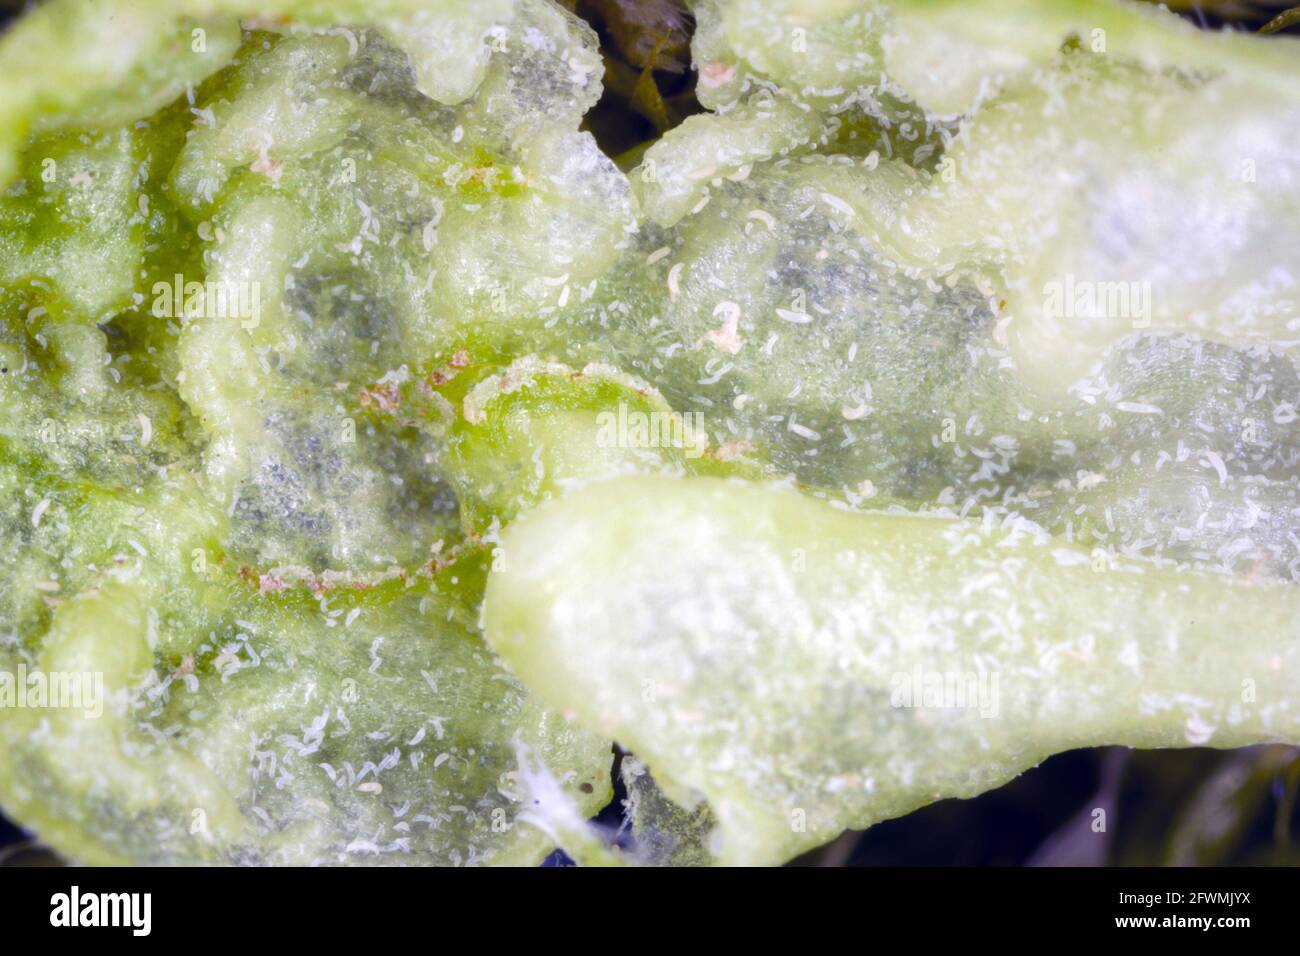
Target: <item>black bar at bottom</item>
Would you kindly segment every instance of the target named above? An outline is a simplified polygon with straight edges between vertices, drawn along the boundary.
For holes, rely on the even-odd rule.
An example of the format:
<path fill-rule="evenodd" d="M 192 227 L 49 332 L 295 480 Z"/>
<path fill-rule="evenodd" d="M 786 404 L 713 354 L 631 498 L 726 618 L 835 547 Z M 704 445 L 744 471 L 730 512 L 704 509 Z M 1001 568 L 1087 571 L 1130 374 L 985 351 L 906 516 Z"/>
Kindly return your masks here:
<path fill-rule="evenodd" d="M 784 923 L 808 933 L 823 927 L 862 932 L 922 933 L 925 941 L 1023 938 L 1025 934 L 1179 936 L 1196 933 L 1224 940 L 1259 931 L 1275 933 L 1293 928 L 1299 879 L 1295 869 L 942 869 L 625 870 L 613 873 L 582 870 L 283 869 L 279 870 L 0 868 L 0 931 L 8 944 L 39 936 L 43 942 L 75 931 L 123 941 L 224 942 L 362 943 L 390 947 L 409 934 L 427 932 L 434 945 L 527 945 L 540 934 L 595 942 L 593 931 L 640 929 L 692 941 L 719 930 L 729 939 Z M 467 932 L 473 939 L 452 943 Z"/>

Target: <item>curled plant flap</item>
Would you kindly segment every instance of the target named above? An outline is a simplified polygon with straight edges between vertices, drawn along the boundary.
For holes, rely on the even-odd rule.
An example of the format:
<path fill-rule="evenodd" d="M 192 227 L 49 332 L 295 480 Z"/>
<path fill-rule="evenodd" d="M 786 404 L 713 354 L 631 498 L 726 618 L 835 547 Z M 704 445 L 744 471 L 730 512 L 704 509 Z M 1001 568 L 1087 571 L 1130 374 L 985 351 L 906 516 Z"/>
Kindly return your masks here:
<path fill-rule="evenodd" d="M 1147 747 L 1240 745 L 1300 739 L 1298 596 L 1294 587 L 1175 572 L 1132 560 L 1096 565 L 1089 553 L 1021 520 L 1006 525 L 903 515 L 854 515 L 786 490 L 707 479 L 634 478 L 611 481 L 541 507 L 505 530 L 506 570 L 490 577 L 485 608 L 486 636 L 517 675 L 584 726 L 615 739 L 644 759 L 669 794 L 701 793 L 718 823 L 713 845 L 723 863 L 779 863 L 847 829 L 863 827 L 944 797 L 968 797 L 994 787 L 1059 750 L 1113 743 Z M 1237 639 L 1224 641 L 1223 621 L 1232 621 Z"/>
<path fill-rule="evenodd" d="M 691 420 L 673 411 L 656 389 L 612 367 L 592 363 L 580 370 L 528 355 L 478 382 L 463 398 L 461 414 L 448 436 L 450 470 L 462 502 L 462 518 L 470 531 L 482 531 L 491 521 L 507 522 L 538 503 L 588 484 L 627 474 L 686 474 L 730 467 L 710 453 L 707 434 Z"/>

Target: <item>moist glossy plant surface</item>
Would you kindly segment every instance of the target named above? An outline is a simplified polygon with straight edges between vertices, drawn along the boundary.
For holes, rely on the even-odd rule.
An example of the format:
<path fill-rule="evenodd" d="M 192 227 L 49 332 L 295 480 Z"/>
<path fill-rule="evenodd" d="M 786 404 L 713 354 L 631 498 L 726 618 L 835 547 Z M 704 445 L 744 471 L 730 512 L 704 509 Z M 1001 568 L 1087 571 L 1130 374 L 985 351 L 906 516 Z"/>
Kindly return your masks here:
<path fill-rule="evenodd" d="M 11 678 L 0 708 L 0 805 L 68 859 L 94 863 L 533 863 L 558 845 L 581 862 L 772 864 L 947 797 L 975 797 L 1061 751 L 1115 743 L 1147 748 L 1300 743 L 1300 154 L 1300 58 L 1293 38 L 1203 33 L 1169 13 L 1131 4 L 720 0 L 583 7 L 603 33 L 549 0 L 51 2 L 19 18 L 0 41 L 0 670 L 99 685 L 98 706 L 54 706 Z M 609 803 L 618 774 L 631 834 L 619 840 L 586 821 Z M 608 123 L 617 108 L 638 114 L 636 136 Z M 693 70 L 700 114 L 681 85 Z"/>

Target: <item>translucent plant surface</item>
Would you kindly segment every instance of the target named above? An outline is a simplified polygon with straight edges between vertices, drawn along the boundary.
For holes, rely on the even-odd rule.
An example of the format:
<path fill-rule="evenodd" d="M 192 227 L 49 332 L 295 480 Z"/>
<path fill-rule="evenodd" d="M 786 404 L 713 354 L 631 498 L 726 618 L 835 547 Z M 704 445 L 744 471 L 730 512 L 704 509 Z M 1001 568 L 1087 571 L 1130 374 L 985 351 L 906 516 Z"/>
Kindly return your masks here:
<path fill-rule="evenodd" d="M 55 851 L 78 863 L 534 865 L 559 846 L 580 863 L 780 864 L 852 830 L 992 789 L 1066 749 L 1104 746 L 1233 748 L 1300 741 L 1300 56 L 1295 38 L 1205 32 L 1153 6 L 1113 0 L 699 0 L 638 6 L 511 0 L 48 0 L 7 26 L 0 45 L 0 808 Z M 645 134 L 600 132 L 620 97 Z M 626 834 L 588 823 L 619 794 Z"/>
<path fill-rule="evenodd" d="M 508 530 L 507 563 L 488 585 L 487 629 L 508 663 L 544 696 L 565 699 L 582 722 L 625 743 L 656 771 L 655 782 L 680 805 L 706 800 L 718 824 L 710 846 L 724 863 L 775 863 L 823 843 L 847 827 L 863 827 L 945 796 L 971 796 L 997 785 L 1056 751 L 1108 742 L 1150 747 L 1213 743 L 1230 746 L 1300 735 L 1300 709 L 1290 689 L 1300 661 L 1300 629 L 1291 585 L 1254 586 L 1224 576 L 1184 573 L 1125 562 L 1099 573 L 1087 552 L 1029 527 L 906 515 L 850 515 L 792 492 L 701 478 L 678 480 L 620 479 L 538 510 Z M 1226 644 L 1218 622 L 1234 621 L 1244 637 Z M 956 686 L 963 706 L 942 706 Z"/>

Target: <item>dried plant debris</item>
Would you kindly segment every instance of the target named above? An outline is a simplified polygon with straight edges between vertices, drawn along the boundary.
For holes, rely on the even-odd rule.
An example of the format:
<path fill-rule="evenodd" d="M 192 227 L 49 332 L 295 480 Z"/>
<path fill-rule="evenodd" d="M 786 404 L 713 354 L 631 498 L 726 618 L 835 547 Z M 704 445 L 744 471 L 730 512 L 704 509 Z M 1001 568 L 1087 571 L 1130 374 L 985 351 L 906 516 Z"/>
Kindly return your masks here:
<path fill-rule="evenodd" d="M 1164 10 L 1114 1 L 699 0 L 690 4 L 309 0 L 49 1 L 16 20 L 0 43 L 0 806 L 68 859 L 99 863 L 535 863 L 560 844 L 580 863 L 781 863 L 838 837 L 942 799 L 984 793 L 1061 750 L 1106 745 L 1231 748 L 1300 740 L 1300 156 L 1297 40 L 1202 31 Z M 1269 749 L 1226 759 L 1158 851 L 1171 863 L 1226 856 L 1288 759 Z M 610 90 L 647 125 L 616 164 L 590 132 Z M 615 836 L 584 822 L 611 801 L 612 741 L 633 751 L 621 769 L 628 832 Z"/>

